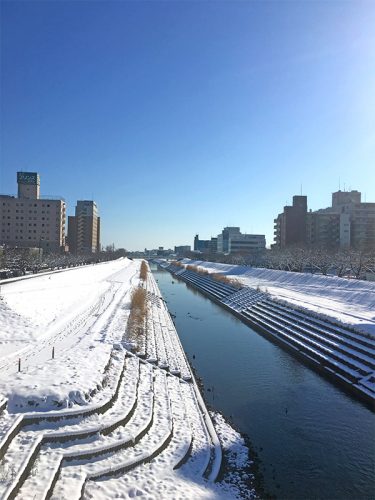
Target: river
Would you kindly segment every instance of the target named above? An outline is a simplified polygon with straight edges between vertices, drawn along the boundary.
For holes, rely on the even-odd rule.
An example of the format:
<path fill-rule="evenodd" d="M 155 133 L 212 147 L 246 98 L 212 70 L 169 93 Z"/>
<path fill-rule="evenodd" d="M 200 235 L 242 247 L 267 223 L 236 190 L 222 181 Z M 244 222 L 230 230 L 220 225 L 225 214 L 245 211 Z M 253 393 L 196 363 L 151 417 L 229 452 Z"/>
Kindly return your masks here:
<path fill-rule="evenodd" d="M 152 266 L 152 270 L 171 313 L 175 315 L 176 327 L 187 356 L 204 384 L 204 397 L 208 403 L 232 421 L 237 429 L 248 436 L 260 460 L 259 468 L 264 480 L 265 490 L 280 499 L 336 499 L 367 500 L 375 498 L 375 416 L 368 408 L 301 363 L 291 355 L 261 336 L 228 312 L 167 272 Z"/>

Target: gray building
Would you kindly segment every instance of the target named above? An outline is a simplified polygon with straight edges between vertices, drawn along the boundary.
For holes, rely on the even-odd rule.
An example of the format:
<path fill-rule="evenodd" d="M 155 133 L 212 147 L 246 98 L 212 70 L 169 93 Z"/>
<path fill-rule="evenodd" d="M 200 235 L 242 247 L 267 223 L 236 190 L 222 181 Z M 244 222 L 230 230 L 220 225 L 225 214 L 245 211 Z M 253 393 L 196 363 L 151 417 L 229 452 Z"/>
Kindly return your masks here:
<path fill-rule="evenodd" d="M 225 227 L 222 232 L 217 238 L 217 251 L 220 253 L 232 254 L 233 253 L 246 253 L 257 252 L 265 250 L 266 244 L 265 235 L 242 234 L 239 227 Z"/>
<path fill-rule="evenodd" d="M 191 252 L 191 246 L 189 245 L 182 245 L 178 246 L 175 246 L 174 249 L 174 253 L 178 255 L 183 255 L 183 254 Z"/>
<path fill-rule="evenodd" d="M 241 234 L 240 235 L 231 237 L 229 239 L 229 248 L 228 253 L 232 254 L 235 253 L 248 253 L 260 251 L 265 249 L 266 245 L 265 235 Z"/>
<path fill-rule="evenodd" d="M 100 252 L 100 218 L 98 215 L 98 209 L 96 203 L 90 200 L 82 200 L 77 202 L 75 210 L 75 216 L 69 216 L 68 221 L 68 234 L 69 252 L 76 254 L 88 254 Z"/>
<path fill-rule="evenodd" d="M 318 211 L 318 213 L 325 212 L 323 213 L 336 214 L 339 218 L 339 246 L 342 248 L 353 248 L 363 250 L 375 250 L 375 203 L 367 203 L 361 201 L 361 192 L 354 190 L 350 191 L 337 191 L 332 194 L 332 206 L 322 211 Z"/>
<path fill-rule="evenodd" d="M 194 251 L 204 253 L 216 253 L 217 251 L 217 238 L 213 237 L 212 236 L 210 240 L 203 240 L 199 239 L 199 235 L 197 234 L 196 233 L 194 240 Z"/>
<path fill-rule="evenodd" d="M 39 248 L 46 252 L 65 250 L 65 238 L 66 206 L 65 201 L 61 198 L 44 197 L 40 195 L 40 175 L 35 172 L 17 172 L 18 196 L 8 195 L 0 195 L 0 244 L 11 247 L 30 248 Z"/>

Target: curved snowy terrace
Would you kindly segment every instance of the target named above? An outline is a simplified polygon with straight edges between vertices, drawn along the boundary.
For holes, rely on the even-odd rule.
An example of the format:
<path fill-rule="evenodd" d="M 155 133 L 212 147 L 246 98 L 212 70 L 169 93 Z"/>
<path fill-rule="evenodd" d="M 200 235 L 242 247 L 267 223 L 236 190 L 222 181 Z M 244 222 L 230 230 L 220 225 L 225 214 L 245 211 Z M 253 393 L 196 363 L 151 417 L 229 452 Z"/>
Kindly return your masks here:
<path fill-rule="evenodd" d="M 249 466 L 247 449 L 242 438 L 218 415 L 210 416 L 196 386 L 172 321 L 153 276 L 149 271 L 146 281 L 140 280 L 140 261 L 120 260 L 12 282 L 3 287 L 0 303 L 0 468 L 2 472 L 0 483 L 0 498 L 38 499 L 53 498 L 90 498 L 101 499 L 139 496 L 171 498 L 244 498 L 254 497 L 254 492 L 247 487 L 249 475 L 242 470 Z M 125 332 L 130 309 L 131 291 L 140 284 L 147 290 L 148 326 L 143 344 L 129 352 L 124 346 L 130 344 Z M 226 471 L 224 479 L 214 485 L 221 464 L 222 448 L 228 462 L 236 472 Z M 19 357 L 22 371 L 18 372 Z M 52 360 L 52 347 L 56 356 Z"/>
<path fill-rule="evenodd" d="M 328 276 L 324 276 L 267 269 L 194 260 L 185 259 L 180 262 L 186 265 L 195 265 L 212 273 L 222 273 L 237 279 L 247 286 L 258 288 L 262 291 L 267 291 L 274 297 L 289 303 L 315 312 L 356 328 L 361 331 L 375 335 L 375 283 Z"/>

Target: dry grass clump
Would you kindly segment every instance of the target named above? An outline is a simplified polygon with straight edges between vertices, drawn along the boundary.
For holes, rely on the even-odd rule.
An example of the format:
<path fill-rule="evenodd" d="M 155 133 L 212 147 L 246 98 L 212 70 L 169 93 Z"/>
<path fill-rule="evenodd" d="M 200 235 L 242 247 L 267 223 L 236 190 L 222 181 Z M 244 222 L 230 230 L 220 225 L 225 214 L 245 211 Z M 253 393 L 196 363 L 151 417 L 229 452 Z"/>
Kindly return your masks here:
<path fill-rule="evenodd" d="M 198 272 L 199 274 L 207 276 L 210 275 L 209 271 L 202 269 L 198 268 Z"/>
<path fill-rule="evenodd" d="M 221 274 L 217 273 L 212 273 L 211 276 L 214 280 L 230 285 L 236 288 L 241 288 L 241 283 L 237 280 L 233 278 L 230 278 Z"/>
<path fill-rule="evenodd" d="M 171 264 L 172 265 L 180 267 L 183 267 L 183 264 L 179 261 L 172 261 Z"/>
<path fill-rule="evenodd" d="M 137 287 L 133 292 L 131 298 L 131 311 L 134 311 L 138 314 L 136 315 L 140 315 L 144 316 L 146 311 L 146 290 L 141 287 Z"/>
<path fill-rule="evenodd" d="M 189 265 L 185 268 L 188 270 L 193 271 L 202 275 L 208 275 L 211 274 L 207 271 L 198 267 L 199 266 L 193 265 Z"/>
<path fill-rule="evenodd" d="M 141 264 L 140 271 L 140 279 L 146 281 L 147 277 L 148 269 L 147 263 L 143 260 Z"/>
<path fill-rule="evenodd" d="M 130 313 L 127 325 L 127 340 L 134 344 L 139 347 L 141 337 L 145 335 L 146 329 L 147 312 L 146 291 L 143 287 L 137 287 L 133 292 L 131 298 Z"/>
<path fill-rule="evenodd" d="M 202 269 L 195 265 L 189 265 L 185 268 L 188 270 L 198 273 L 202 275 L 209 276 L 213 279 L 219 282 L 227 284 L 239 289 L 243 286 L 242 285 L 238 280 L 234 278 L 230 278 L 222 274 L 218 273 L 209 273 L 206 269 Z"/>

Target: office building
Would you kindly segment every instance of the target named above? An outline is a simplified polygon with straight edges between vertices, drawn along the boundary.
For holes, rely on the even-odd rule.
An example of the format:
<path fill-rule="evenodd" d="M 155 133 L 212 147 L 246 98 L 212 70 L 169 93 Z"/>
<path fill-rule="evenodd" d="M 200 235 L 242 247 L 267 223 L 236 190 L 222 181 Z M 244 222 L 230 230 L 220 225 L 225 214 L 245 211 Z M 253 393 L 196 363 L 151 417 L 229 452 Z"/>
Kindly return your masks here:
<path fill-rule="evenodd" d="M 228 254 L 239 253 L 249 253 L 254 252 L 261 251 L 265 249 L 266 245 L 265 235 L 242 234 L 230 237 L 228 243 Z"/>
<path fill-rule="evenodd" d="M 179 246 L 175 246 L 174 249 L 174 253 L 178 255 L 183 255 L 187 253 L 191 252 L 191 246 L 189 245 L 183 245 Z"/>
<path fill-rule="evenodd" d="M 217 251 L 217 238 L 213 237 L 212 236 L 210 240 L 203 240 L 199 239 L 199 235 L 197 234 L 194 239 L 194 251 L 204 253 L 216 253 Z"/>
<path fill-rule="evenodd" d="M 18 196 L 8 195 L 0 195 L 0 244 L 11 247 L 32 248 L 39 248 L 46 252 L 57 252 L 65 249 L 66 203 L 61 197 L 44 197 L 40 195 L 40 175 L 35 172 L 17 172 Z"/>
<path fill-rule="evenodd" d="M 230 249 L 230 239 L 234 239 L 238 240 L 241 234 L 240 229 L 239 227 L 225 227 L 222 231 L 222 233 L 218 235 L 218 252 L 221 253 L 229 253 Z"/>
<path fill-rule="evenodd" d="M 242 234 L 239 227 L 225 227 L 221 233 L 217 236 L 217 249 L 218 253 L 232 254 L 235 253 L 248 253 L 257 252 L 265 250 L 266 244 L 265 235 Z"/>
<path fill-rule="evenodd" d="M 82 200 L 77 202 L 75 210 L 75 216 L 68 216 L 68 234 L 69 252 L 76 254 L 88 254 L 100 252 L 100 218 L 98 215 L 98 209 L 96 203 L 90 200 Z"/>

